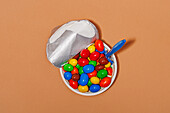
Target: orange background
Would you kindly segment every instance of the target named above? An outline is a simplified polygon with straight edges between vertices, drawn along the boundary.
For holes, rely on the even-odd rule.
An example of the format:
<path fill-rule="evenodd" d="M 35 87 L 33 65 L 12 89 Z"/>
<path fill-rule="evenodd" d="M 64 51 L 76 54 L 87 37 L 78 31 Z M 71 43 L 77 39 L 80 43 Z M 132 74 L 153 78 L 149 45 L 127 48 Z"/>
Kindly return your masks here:
<path fill-rule="evenodd" d="M 0 9 L 0 93 L 0 113 L 73 113 L 128 113 L 169 113 L 170 109 L 170 71 L 169 67 L 170 63 L 169 53 L 170 45 L 170 0 L 1 0 Z M 53 66 L 46 58 L 46 44 L 52 29 L 55 27 L 71 20 L 76 20 L 79 19 L 89 19 L 97 25 L 100 31 L 100 35 L 108 44 L 113 45 L 118 41 L 126 37 L 128 41 L 124 48 L 116 54 L 119 62 L 119 70 L 117 79 L 113 86 L 103 94 L 92 97 L 86 97 L 78 95 L 68 89 L 62 80 L 58 69 Z"/>

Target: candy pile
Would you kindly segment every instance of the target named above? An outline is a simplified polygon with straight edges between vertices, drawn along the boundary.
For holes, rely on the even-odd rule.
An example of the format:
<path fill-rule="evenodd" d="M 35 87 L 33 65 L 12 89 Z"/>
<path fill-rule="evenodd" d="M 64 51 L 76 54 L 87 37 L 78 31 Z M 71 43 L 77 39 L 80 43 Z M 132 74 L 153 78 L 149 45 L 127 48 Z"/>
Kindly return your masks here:
<path fill-rule="evenodd" d="M 69 83 L 72 88 L 77 89 L 77 87 L 79 91 L 84 93 L 89 91 L 93 93 L 96 92 L 98 92 L 101 88 L 101 87 L 105 88 L 106 87 L 111 83 L 111 79 L 112 73 L 113 71 L 111 66 L 112 62 L 113 61 L 109 60 L 105 57 L 105 54 L 107 51 L 103 44 L 104 43 L 100 40 L 96 40 L 94 44 L 90 45 L 88 48 L 83 50 L 78 54 L 71 59 L 62 67 L 64 72 L 64 77 Z M 110 62 L 108 61 L 112 61 Z"/>

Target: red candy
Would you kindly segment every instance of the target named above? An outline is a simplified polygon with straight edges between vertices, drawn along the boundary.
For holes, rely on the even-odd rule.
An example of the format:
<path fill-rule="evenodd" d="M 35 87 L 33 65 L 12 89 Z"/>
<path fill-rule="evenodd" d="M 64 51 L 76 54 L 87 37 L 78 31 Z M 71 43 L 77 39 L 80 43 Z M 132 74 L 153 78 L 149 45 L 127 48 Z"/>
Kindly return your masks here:
<path fill-rule="evenodd" d="M 91 53 L 90 56 L 90 60 L 91 60 L 95 61 L 99 59 L 100 53 L 95 51 L 96 52 Z"/>
<path fill-rule="evenodd" d="M 78 59 L 79 57 L 79 53 L 72 58 L 74 59 Z"/>
<path fill-rule="evenodd" d="M 97 71 L 95 70 L 92 72 L 87 74 L 89 78 L 93 77 L 97 75 Z"/>
<path fill-rule="evenodd" d="M 103 51 L 104 50 L 104 46 L 102 41 L 100 40 L 96 40 L 95 43 L 95 48 L 99 51 Z"/>
<path fill-rule="evenodd" d="M 80 66 L 84 66 L 88 64 L 89 62 L 89 60 L 84 58 L 79 58 L 78 63 Z"/>
<path fill-rule="evenodd" d="M 113 68 L 110 67 L 106 68 L 106 69 L 108 73 L 108 75 L 112 75 L 113 70 L 111 69 Z"/>
<path fill-rule="evenodd" d="M 79 73 L 77 68 L 75 66 L 71 72 L 72 76 L 74 74 L 78 74 Z"/>
<path fill-rule="evenodd" d="M 109 86 L 109 85 L 111 82 L 111 78 L 110 77 L 106 77 L 104 78 L 100 81 L 100 85 L 101 87 L 105 87 Z"/>
<path fill-rule="evenodd" d="M 82 58 L 86 58 L 89 57 L 90 53 L 90 51 L 86 49 L 83 49 L 80 53 L 80 54 Z"/>
<path fill-rule="evenodd" d="M 70 86 L 74 89 L 77 89 L 78 87 L 78 82 L 77 81 L 73 81 L 71 78 L 69 81 Z"/>
<path fill-rule="evenodd" d="M 68 72 L 64 70 L 64 66 L 62 66 L 62 70 L 65 72 Z"/>

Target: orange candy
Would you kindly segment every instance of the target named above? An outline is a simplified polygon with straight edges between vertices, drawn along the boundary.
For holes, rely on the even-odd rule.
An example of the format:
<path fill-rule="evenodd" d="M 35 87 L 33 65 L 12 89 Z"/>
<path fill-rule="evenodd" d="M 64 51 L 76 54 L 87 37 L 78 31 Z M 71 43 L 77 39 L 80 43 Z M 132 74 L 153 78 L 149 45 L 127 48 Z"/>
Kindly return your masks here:
<path fill-rule="evenodd" d="M 74 74 L 78 74 L 79 73 L 77 68 L 75 66 L 71 72 L 72 76 Z"/>

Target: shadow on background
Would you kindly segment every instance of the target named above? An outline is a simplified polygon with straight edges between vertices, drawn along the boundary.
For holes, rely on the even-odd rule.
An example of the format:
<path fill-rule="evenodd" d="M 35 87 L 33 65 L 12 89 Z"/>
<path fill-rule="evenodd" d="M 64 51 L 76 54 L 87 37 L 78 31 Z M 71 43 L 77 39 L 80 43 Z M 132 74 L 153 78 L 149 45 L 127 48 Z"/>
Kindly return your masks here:
<path fill-rule="evenodd" d="M 136 40 L 135 38 L 130 38 L 132 39 L 127 39 L 125 44 L 121 49 L 117 51 L 115 55 L 117 62 L 117 75 L 113 84 L 115 83 L 119 75 L 119 70 L 120 68 L 119 63 L 119 59 L 117 55 L 118 54 L 121 52 L 122 52 L 127 49 L 131 46 L 133 45 Z"/>

